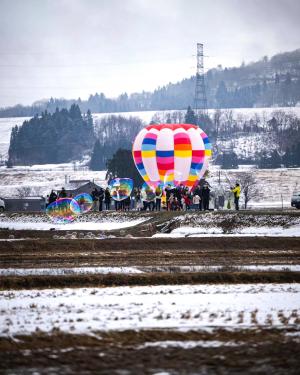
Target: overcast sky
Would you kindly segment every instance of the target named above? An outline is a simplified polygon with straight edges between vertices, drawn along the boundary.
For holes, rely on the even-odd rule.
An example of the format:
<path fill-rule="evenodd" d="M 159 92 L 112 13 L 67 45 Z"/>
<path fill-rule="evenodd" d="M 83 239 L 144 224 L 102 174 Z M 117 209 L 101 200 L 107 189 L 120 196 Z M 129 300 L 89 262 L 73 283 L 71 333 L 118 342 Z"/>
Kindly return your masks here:
<path fill-rule="evenodd" d="M 196 60 L 196 42 L 204 42 L 206 68 L 210 68 L 222 63 L 222 67 L 238 65 L 243 61 L 247 62 L 256 60 L 264 56 L 300 48 L 300 0 L 0 0 L 0 106 L 14 105 L 18 103 L 29 104 L 36 100 L 52 97 L 78 98 L 87 99 L 90 93 L 104 92 L 106 96 L 115 97 L 125 91 L 129 93 L 145 90 L 152 90 L 169 82 L 176 82 L 195 73 Z"/>

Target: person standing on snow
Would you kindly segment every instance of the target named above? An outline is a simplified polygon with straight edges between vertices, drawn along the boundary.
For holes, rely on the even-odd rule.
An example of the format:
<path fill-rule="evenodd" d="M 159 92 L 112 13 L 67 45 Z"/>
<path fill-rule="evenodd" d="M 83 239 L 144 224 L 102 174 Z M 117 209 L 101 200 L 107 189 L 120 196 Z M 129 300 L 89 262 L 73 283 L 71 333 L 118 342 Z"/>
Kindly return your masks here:
<path fill-rule="evenodd" d="M 111 198 L 111 196 L 109 188 L 107 187 L 105 190 L 104 196 L 105 208 L 106 210 L 110 210 Z"/>
<path fill-rule="evenodd" d="M 204 185 L 202 192 L 203 207 L 204 211 L 209 210 L 209 204 L 210 194 L 210 190 L 208 186 L 209 185 Z"/>
<path fill-rule="evenodd" d="M 156 198 L 155 199 L 155 209 L 156 211 L 160 211 L 161 209 L 162 190 L 159 186 L 155 189 L 155 194 Z"/>
<path fill-rule="evenodd" d="M 233 189 L 231 186 L 231 191 L 234 195 L 234 199 L 235 209 L 238 210 L 239 210 L 239 201 L 241 190 L 239 183 L 236 183 L 235 187 Z"/>

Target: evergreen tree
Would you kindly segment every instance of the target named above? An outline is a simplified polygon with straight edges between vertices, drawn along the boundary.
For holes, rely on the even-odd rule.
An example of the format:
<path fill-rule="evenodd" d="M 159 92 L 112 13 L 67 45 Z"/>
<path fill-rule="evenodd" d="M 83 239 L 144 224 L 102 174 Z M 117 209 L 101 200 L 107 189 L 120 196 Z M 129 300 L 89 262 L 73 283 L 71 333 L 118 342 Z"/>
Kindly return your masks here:
<path fill-rule="evenodd" d="M 92 146 L 94 136 L 94 132 L 92 118 L 86 120 L 82 118 L 79 106 L 74 104 L 69 111 L 67 109 L 57 110 L 52 114 L 45 110 L 40 117 L 36 116 L 29 120 L 24 122 L 22 126 L 13 128 L 11 135 L 9 151 L 9 164 L 18 165 L 57 163 L 67 162 L 80 159 Z"/>
<path fill-rule="evenodd" d="M 134 186 L 141 187 L 144 182 L 137 169 L 132 156 L 132 152 L 133 151 L 119 148 L 113 156 L 107 163 L 107 178 L 116 178 L 114 177 L 123 178 L 130 178 L 134 181 Z"/>
<path fill-rule="evenodd" d="M 94 145 L 91 157 L 90 164 L 89 163 L 90 170 L 97 171 L 98 171 L 102 170 L 103 160 L 102 147 L 101 147 L 99 139 L 97 139 Z"/>
<path fill-rule="evenodd" d="M 185 115 L 185 123 L 188 124 L 192 124 L 196 125 L 197 123 L 197 118 L 194 111 L 192 110 L 191 106 L 188 106 L 187 111 Z"/>
<path fill-rule="evenodd" d="M 224 169 L 237 169 L 238 167 L 238 159 L 236 153 L 235 154 L 232 150 L 231 152 L 227 151 L 222 154 L 221 161 L 221 168 Z"/>

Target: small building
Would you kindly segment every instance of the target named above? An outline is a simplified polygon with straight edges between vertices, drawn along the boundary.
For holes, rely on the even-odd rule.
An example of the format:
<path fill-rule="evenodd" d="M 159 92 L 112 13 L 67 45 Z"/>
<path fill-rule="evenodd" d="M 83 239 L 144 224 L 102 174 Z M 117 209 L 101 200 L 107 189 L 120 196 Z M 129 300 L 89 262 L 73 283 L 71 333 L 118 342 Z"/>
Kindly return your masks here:
<path fill-rule="evenodd" d="M 98 190 L 102 188 L 101 186 L 89 180 L 70 180 L 64 187 L 66 191 L 68 197 L 73 197 L 77 195 L 82 193 L 86 193 L 91 195 L 92 191 L 96 188 Z M 57 190 L 58 195 L 60 192 L 60 190 Z"/>
<path fill-rule="evenodd" d="M 45 199 L 42 197 L 37 197 L 31 196 L 33 197 L 16 198 L 12 197 L 8 198 L 4 198 L 5 206 L 5 211 L 11 212 L 26 211 L 35 212 L 39 212 L 45 210 Z"/>

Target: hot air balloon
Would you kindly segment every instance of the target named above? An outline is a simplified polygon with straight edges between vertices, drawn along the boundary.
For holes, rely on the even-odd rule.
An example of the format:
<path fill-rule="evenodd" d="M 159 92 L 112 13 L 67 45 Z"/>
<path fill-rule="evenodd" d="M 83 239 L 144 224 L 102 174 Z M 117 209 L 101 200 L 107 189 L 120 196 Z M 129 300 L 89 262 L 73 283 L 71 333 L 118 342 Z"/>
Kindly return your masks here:
<path fill-rule="evenodd" d="M 133 146 L 133 156 L 136 167 L 144 180 L 149 186 L 154 187 L 160 185 L 164 186 L 168 184 L 177 186 L 182 184 L 191 189 L 205 173 L 211 153 L 211 145 L 205 132 L 197 126 L 189 124 L 156 124 L 147 126 L 140 131 L 136 137 Z"/>

